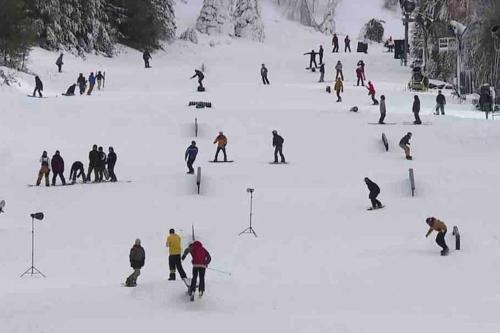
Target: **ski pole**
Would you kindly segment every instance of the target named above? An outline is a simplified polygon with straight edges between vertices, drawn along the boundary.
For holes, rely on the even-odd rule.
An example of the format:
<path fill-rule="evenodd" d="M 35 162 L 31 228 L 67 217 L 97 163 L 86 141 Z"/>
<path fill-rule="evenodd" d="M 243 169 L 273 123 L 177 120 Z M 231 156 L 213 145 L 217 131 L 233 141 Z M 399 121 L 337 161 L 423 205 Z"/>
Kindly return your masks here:
<path fill-rule="evenodd" d="M 210 270 L 220 273 L 230 276 L 232 275 L 232 273 L 225 271 L 213 268 L 208 267 L 207 269 Z"/>

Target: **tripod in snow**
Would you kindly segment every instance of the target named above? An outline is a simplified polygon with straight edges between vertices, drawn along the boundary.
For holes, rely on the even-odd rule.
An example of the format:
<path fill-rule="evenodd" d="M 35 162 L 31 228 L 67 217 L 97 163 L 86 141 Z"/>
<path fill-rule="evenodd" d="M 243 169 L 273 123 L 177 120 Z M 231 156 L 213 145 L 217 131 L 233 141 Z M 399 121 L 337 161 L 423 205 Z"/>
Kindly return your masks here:
<path fill-rule="evenodd" d="M 21 276 L 22 277 L 26 275 L 31 275 L 31 276 L 39 274 L 43 277 L 47 277 L 45 275 L 34 266 L 34 221 L 35 219 L 39 220 L 43 220 L 44 216 L 44 214 L 40 212 L 39 213 L 35 213 L 30 215 L 32 219 L 32 233 L 31 254 L 31 267 L 26 270 Z"/>
<path fill-rule="evenodd" d="M 250 221 L 249 227 L 242 231 L 239 235 L 246 234 L 244 233 L 252 234 L 256 237 L 258 236 L 252 226 L 252 221 L 253 203 L 253 195 L 254 189 L 252 188 L 247 188 L 247 192 L 250 193 L 250 206 L 249 223 Z"/>

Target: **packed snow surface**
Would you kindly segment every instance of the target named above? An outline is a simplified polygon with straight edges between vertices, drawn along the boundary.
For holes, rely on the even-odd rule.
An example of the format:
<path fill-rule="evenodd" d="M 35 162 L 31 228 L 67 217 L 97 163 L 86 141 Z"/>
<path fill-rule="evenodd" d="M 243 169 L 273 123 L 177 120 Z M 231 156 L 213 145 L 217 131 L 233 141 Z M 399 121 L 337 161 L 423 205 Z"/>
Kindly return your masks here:
<path fill-rule="evenodd" d="M 205 332 L 430 332 L 499 332 L 500 280 L 498 205 L 500 194 L 500 122 L 488 121 L 448 95 L 447 116 L 432 116 L 435 92 L 421 93 L 423 126 L 403 125 L 403 121 L 413 121 L 411 106 L 414 94 L 405 89 L 410 73 L 379 46 L 371 45 L 368 54 L 325 53 L 327 83 L 317 83 L 320 74 L 304 70 L 309 61 L 303 53 L 330 43 L 331 38 L 282 19 L 272 5 L 263 3 L 263 16 L 267 37 L 265 43 L 201 35 L 198 46 L 181 40 L 152 55 L 152 69 L 144 70 L 140 52 L 123 48 L 120 55 L 111 59 L 90 55 L 85 60 L 66 54 L 63 74 L 56 73 L 56 53 L 34 49 L 28 66 L 44 80 L 46 99 L 28 98 L 33 88 L 33 76 L 22 74 L 14 87 L 1 86 L 0 199 L 6 199 L 5 213 L 0 215 L 0 264 L 0 333 L 158 332 L 162 331 Z M 41 152 L 60 150 L 66 164 L 66 178 L 72 162 L 80 159 L 86 166 L 91 145 L 113 146 L 118 155 L 117 177 L 126 182 L 56 187 L 27 187 L 36 180 Z M 165 238 L 169 229 L 174 227 L 183 237 L 183 246 L 189 244 L 191 225 L 214 259 L 206 275 L 207 289 L 203 298 L 189 303 L 183 283 L 167 281 L 169 270 Z M 363 87 L 355 87 L 355 63 L 364 58 L 367 77 L 387 100 L 387 126 L 369 125 L 378 120 L 378 112 Z M 60 95 L 83 72 L 106 70 L 106 88 L 89 96 L 64 97 Z M 119 286 L 131 272 L 128 260 L 129 249 L 139 236 L 146 251 L 146 263 L 135 289 Z M 425 239 L 427 216 L 435 216 L 448 224 L 449 257 L 441 257 L 433 235 Z M 184 151 L 193 139 L 201 149 L 195 164 L 202 167 L 201 195 L 196 194 L 195 176 L 185 175 Z M 35 222 L 35 264 L 48 278 L 18 278 L 30 264 L 31 214 L 38 211 L 45 212 L 45 220 Z M 344 62 L 345 88 L 342 104 L 324 90 L 332 82 L 336 60 Z M 230 164 L 209 164 L 216 149 L 212 142 L 220 130 L 227 134 Z M 202 1 L 177 4 L 180 32 L 195 21 Z M 285 138 L 284 151 L 289 165 L 272 165 L 271 131 L 275 129 Z M 365 175 L 379 184 L 385 209 L 369 212 Z M 237 234 L 248 226 L 249 202 L 247 187 L 255 188 L 253 225 L 259 237 Z M 414 132 L 411 144 L 414 161 L 407 161 L 397 142 L 408 131 Z M 196 93 L 196 82 L 188 78 L 204 63 L 207 92 Z M 455 251 L 450 229 L 457 224 L 462 232 L 462 251 Z M 416 170 L 416 196 L 412 198 L 408 182 L 408 168 Z M 270 86 L 261 85 L 259 70 L 263 62 L 269 69 Z M 212 109 L 188 108 L 188 101 L 212 101 Z M 385 153 L 380 138 L 385 131 L 391 145 Z M 197 138 L 193 137 L 195 117 L 201 127 Z M 348 25 L 349 17 L 344 16 L 338 26 Z M 189 273 L 192 267 L 187 259 L 183 265 Z M 354 105 L 360 107 L 357 113 L 347 111 Z"/>

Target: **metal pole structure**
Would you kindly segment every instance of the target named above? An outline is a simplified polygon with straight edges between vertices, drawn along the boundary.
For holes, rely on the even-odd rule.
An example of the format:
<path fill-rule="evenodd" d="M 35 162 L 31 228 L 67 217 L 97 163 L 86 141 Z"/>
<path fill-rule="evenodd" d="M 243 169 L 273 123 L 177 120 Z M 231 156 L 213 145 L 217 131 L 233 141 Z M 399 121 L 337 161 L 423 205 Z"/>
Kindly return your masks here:
<path fill-rule="evenodd" d="M 457 35 L 457 40 L 458 44 L 457 53 L 457 92 L 459 99 L 461 96 L 461 51 L 461 37 L 458 33 Z"/>
<path fill-rule="evenodd" d="M 406 11 L 405 13 L 405 17 L 404 21 L 405 29 L 405 36 L 404 55 L 404 65 L 407 66 L 408 61 L 409 43 L 409 15 Z"/>
<path fill-rule="evenodd" d="M 252 225 L 252 218 L 253 202 L 253 192 L 251 192 L 250 195 L 251 195 L 250 200 L 250 208 L 249 221 L 250 229 L 253 230 Z"/>

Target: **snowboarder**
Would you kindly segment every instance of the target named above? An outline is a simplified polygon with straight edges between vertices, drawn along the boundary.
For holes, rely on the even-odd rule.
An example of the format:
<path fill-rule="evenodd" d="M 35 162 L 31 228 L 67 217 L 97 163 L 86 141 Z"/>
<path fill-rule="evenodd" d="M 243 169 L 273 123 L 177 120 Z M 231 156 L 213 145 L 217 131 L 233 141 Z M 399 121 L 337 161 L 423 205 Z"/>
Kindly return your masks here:
<path fill-rule="evenodd" d="M 445 236 L 447 232 L 447 227 L 444 222 L 441 221 L 434 217 L 427 217 L 426 222 L 429 226 L 430 227 L 426 235 L 426 239 L 433 231 L 437 231 L 438 233 L 436 237 L 436 243 L 442 248 L 441 255 L 444 256 L 448 254 L 449 250 L 449 249 L 445 241 Z"/>
<path fill-rule="evenodd" d="M 267 77 L 268 71 L 268 70 L 265 65 L 266 64 L 262 64 L 261 69 L 261 74 L 262 80 L 264 85 L 269 85 L 270 83 Z"/>
<path fill-rule="evenodd" d="M 225 135 L 224 135 L 222 131 L 220 131 L 219 134 L 214 141 L 213 144 L 216 144 L 217 142 L 217 148 L 214 160 L 214 162 L 217 162 L 218 156 L 220 151 L 222 151 L 224 156 L 224 162 L 227 162 L 226 147 L 227 143 L 227 139 Z"/>
<path fill-rule="evenodd" d="M 77 83 L 79 87 L 80 95 L 83 95 L 85 93 L 86 87 L 86 80 L 83 75 L 84 74 L 80 73 L 77 79 Z"/>
<path fill-rule="evenodd" d="M 143 58 L 145 66 L 145 68 L 150 68 L 149 60 L 152 59 L 151 55 L 148 50 L 145 50 L 143 53 Z"/>
<path fill-rule="evenodd" d="M 384 120 L 385 120 L 386 115 L 386 111 L 385 96 L 383 95 L 381 95 L 380 100 L 381 98 L 380 103 L 379 109 L 380 111 L 380 117 L 378 123 L 381 124 L 385 124 Z"/>
<path fill-rule="evenodd" d="M 388 48 L 388 52 L 392 52 L 391 53 L 395 50 L 394 49 L 395 44 L 393 38 L 392 40 L 392 36 L 390 36 L 386 43 L 386 47 Z"/>
<path fill-rule="evenodd" d="M 358 87 L 361 81 L 361 85 L 364 86 L 364 82 L 362 70 L 361 66 L 358 66 L 356 69 L 357 85 Z"/>
<path fill-rule="evenodd" d="M 50 160 L 48 156 L 46 151 L 43 151 L 42 155 L 40 159 L 41 167 L 39 171 L 38 176 L 36 183 L 36 186 L 39 186 L 43 177 L 45 177 L 45 184 L 48 188 L 49 184 L 49 179 L 50 169 L 49 164 L 50 166 Z"/>
<path fill-rule="evenodd" d="M 99 153 L 97 149 L 97 145 L 94 144 L 92 149 L 89 153 L 89 166 L 87 176 L 87 181 L 91 181 L 91 176 L 93 170 L 94 172 L 94 178 L 95 176 L 94 182 L 98 181 L 97 165 L 99 158 Z"/>
<path fill-rule="evenodd" d="M 98 149 L 98 159 L 96 165 L 97 179 L 98 183 L 103 181 L 106 163 L 107 157 L 104 151 L 102 146 L 101 145 Z"/>
<path fill-rule="evenodd" d="M 63 185 L 66 185 L 66 183 L 64 175 L 63 176 L 64 170 L 64 161 L 62 157 L 60 156 L 60 152 L 57 150 L 53 156 L 51 161 L 52 173 L 53 174 L 52 179 L 52 186 L 55 186 L 56 181 L 56 177 L 59 176 Z"/>
<path fill-rule="evenodd" d="M 273 147 L 275 147 L 274 154 L 274 163 L 278 163 L 278 154 L 279 154 L 281 159 L 281 163 L 286 163 L 285 158 L 282 151 L 283 147 L 284 139 L 278 134 L 276 130 L 272 130 L 273 138 Z"/>
<path fill-rule="evenodd" d="M 208 251 L 203 247 L 202 243 L 198 241 L 194 241 L 191 246 L 187 248 L 182 257 L 183 261 L 189 252 L 192 258 L 192 265 L 193 265 L 191 286 L 189 292 L 192 301 L 193 299 L 196 288 L 198 276 L 200 280 L 198 289 L 200 298 L 202 296 L 205 290 L 205 274 L 207 266 L 211 263 L 211 257 Z"/>
<path fill-rule="evenodd" d="M 115 175 L 114 168 L 117 160 L 117 156 L 115 152 L 113 147 L 109 147 L 108 149 L 107 164 L 108 175 L 111 180 L 111 182 L 116 182 L 117 180 L 116 173 Z"/>
<path fill-rule="evenodd" d="M 342 100 L 341 95 L 340 97 L 340 92 L 344 93 L 343 92 L 343 84 L 341 79 L 340 77 L 336 79 L 336 83 L 335 84 L 334 89 L 336 92 L 337 98 L 337 102 L 341 102 Z"/>
<path fill-rule="evenodd" d="M 318 82 L 324 82 L 325 66 L 325 65 L 326 64 L 322 63 L 321 62 L 319 70 L 320 72 L 320 77 Z"/>
<path fill-rule="evenodd" d="M 373 105 L 378 105 L 379 103 L 377 99 L 375 97 L 376 92 L 374 86 L 371 81 L 368 81 L 368 88 L 367 86 L 368 91 L 368 95 L 372 97 L 371 98 L 373 103 Z"/>
<path fill-rule="evenodd" d="M 69 179 L 70 179 L 72 184 L 74 184 L 76 183 L 76 179 L 81 176 L 84 183 L 86 183 L 87 180 L 85 176 L 84 168 L 83 163 L 79 161 L 75 161 L 72 165 L 71 167 Z"/>
<path fill-rule="evenodd" d="M 192 141 L 190 146 L 186 149 L 185 155 L 185 159 L 187 163 L 188 170 L 187 174 L 194 174 L 193 164 L 195 160 L 198 153 L 198 149 L 196 146 L 196 142 Z"/>
<path fill-rule="evenodd" d="M 57 59 L 56 62 L 56 64 L 58 68 L 58 72 L 60 73 L 62 72 L 63 58 L 63 53 L 61 53 Z"/>
<path fill-rule="evenodd" d="M 412 158 L 412 156 L 410 154 L 410 142 L 409 142 L 412 136 L 412 134 L 413 133 L 409 132 L 400 140 L 399 146 L 404 150 L 406 159 L 409 160 L 413 159 Z"/>
<path fill-rule="evenodd" d="M 345 44 L 345 51 L 343 52 L 347 52 L 348 49 L 350 54 L 351 50 L 350 43 L 351 42 L 349 37 L 347 34 L 344 40 Z"/>
<path fill-rule="evenodd" d="M 198 77 L 198 83 L 199 85 L 198 89 L 199 91 L 204 89 L 202 82 L 204 78 L 204 74 L 199 70 L 195 69 L 195 74 L 190 78 L 192 79 L 196 77 Z"/>
<path fill-rule="evenodd" d="M 67 90 L 66 93 L 62 94 L 65 96 L 74 96 L 75 94 L 76 84 L 72 84 Z"/>
<path fill-rule="evenodd" d="M 43 96 L 41 92 L 43 91 L 43 84 L 39 76 L 35 76 L 35 88 L 32 95 L 34 98 L 37 91 L 39 96 L 41 99 Z"/>
<path fill-rule="evenodd" d="M 417 125 L 418 125 L 422 124 L 421 120 L 419 116 L 420 108 L 420 101 L 418 95 L 415 95 L 414 98 L 413 107 L 412 105 L 412 110 L 414 114 L 415 120 L 413 123 Z"/>
<path fill-rule="evenodd" d="M 335 67 L 336 73 L 336 79 L 340 77 L 342 81 L 344 80 L 343 71 L 343 66 L 340 60 L 339 60 L 336 65 Z"/>
<path fill-rule="evenodd" d="M 334 33 L 332 38 L 332 42 L 333 48 L 332 53 L 338 52 L 339 48 L 338 36 Z"/>
<path fill-rule="evenodd" d="M 182 266 L 181 255 L 181 237 L 175 233 L 175 229 L 169 229 L 169 235 L 166 240 L 166 245 L 169 249 L 169 265 L 170 273 L 168 281 L 176 280 L 176 270 L 178 271 L 181 278 L 183 281 L 187 278 L 186 274 Z"/>
<path fill-rule="evenodd" d="M 319 56 L 319 64 L 321 65 L 323 62 L 323 58 L 324 50 L 322 46 L 323 45 L 320 45 L 318 54 Z"/>
<path fill-rule="evenodd" d="M 104 86 L 105 76 L 100 72 L 102 71 L 98 71 L 97 75 L 96 76 L 97 82 L 97 86 L 98 90 L 100 90 L 102 85 L 103 88 Z"/>
<path fill-rule="evenodd" d="M 310 51 L 312 52 L 304 53 L 304 55 L 310 55 L 310 61 L 308 70 L 309 69 L 316 68 L 317 66 L 316 60 L 316 56 L 317 52 L 315 52 L 315 50 Z M 314 63 L 314 68 L 313 66 Z"/>
<path fill-rule="evenodd" d="M 364 180 L 369 190 L 369 198 L 371 202 L 372 206 L 372 209 L 378 209 L 383 207 L 382 203 L 377 199 L 377 197 L 380 193 L 380 189 L 378 185 L 372 181 L 367 177 L 365 177 Z"/>
<path fill-rule="evenodd" d="M 357 64 L 357 66 L 360 66 L 361 68 L 361 69 L 363 80 L 366 80 L 365 71 L 365 64 L 363 60 L 359 60 Z"/>
<path fill-rule="evenodd" d="M 446 99 L 441 90 L 439 90 L 436 99 L 436 110 L 435 114 L 438 115 L 439 115 L 439 111 L 441 111 L 441 115 L 445 115 L 445 111 L 444 110 L 446 102 Z"/>
<path fill-rule="evenodd" d="M 93 72 L 91 72 L 88 78 L 89 86 L 89 88 L 86 94 L 90 96 L 92 92 L 96 82 L 96 78 Z"/>
<path fill-rule="evenodd" d="M 140 269 L 144 266 L 145 262 L 145 253 L 144 249 L 141 245 L 141 239 L 136 239 L 134 244 L 130 251 L 129 258 L 131 267 L 134 269 L 134 272 L 126 279 L 125 286 L 130 287 L 135 287 L 137 284 L 137 279 L 140 275 Z"/>

